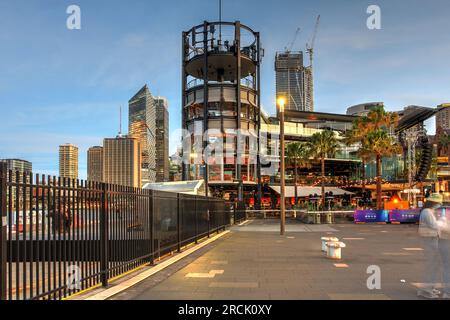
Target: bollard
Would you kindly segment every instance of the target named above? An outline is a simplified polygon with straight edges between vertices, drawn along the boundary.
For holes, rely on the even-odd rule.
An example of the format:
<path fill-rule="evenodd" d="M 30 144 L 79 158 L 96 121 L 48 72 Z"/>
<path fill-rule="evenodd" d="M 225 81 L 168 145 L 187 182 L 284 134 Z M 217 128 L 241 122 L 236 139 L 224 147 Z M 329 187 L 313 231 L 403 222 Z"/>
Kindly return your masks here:
<path fill-rule="evenodd" d="M 329 213 L 326 213 L 326 223 L 328 224 L 332 224 L 333 222 L 333 217 L 331 212 L 327 212 Z"/>
<path fill-rule="evenodd" d="M 328 252 L 327 251 L 326 243 L 329 242 L 338 242 L 339 240 L 338 238 L 334 237 L 323 237 L 321 238 L 322 244 L 322 248 L 320 249 L 324 252 Z"/>
<path fill-rule="evenodd" d="M 315 213 L 314 215 L 315 219 L 314 223 L 317 224 L 321 224 L 321 213 Z"/>
<path fill-rule="evenodd" d="M 327 256 L 328 258 L 337 260 L 341 259 L 341 248 L 345 248 L 346 247 L 345 243 L 341 242 L 328 242 L 326 243 L 327 249 Z"/>

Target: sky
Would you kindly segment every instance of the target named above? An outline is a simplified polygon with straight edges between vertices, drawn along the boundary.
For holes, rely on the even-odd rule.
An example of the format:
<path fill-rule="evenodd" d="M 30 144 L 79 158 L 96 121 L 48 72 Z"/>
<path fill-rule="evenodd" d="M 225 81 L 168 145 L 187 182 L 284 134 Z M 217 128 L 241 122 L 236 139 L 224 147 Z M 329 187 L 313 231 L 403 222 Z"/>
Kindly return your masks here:
<path fill-rule="evenodd" d="M 154 96 L 166 96 L 169 102 L 170 132 L 174 133 L 181 125 L 181 32 L 201 23 L 205 20 L 218 20 L 218 0 L 120 0 L 0 0 L 0 158 L 20 158 L 32 161 L 34 172 L 58 175 L 58 145 L 72 142 L 80 147 L 79 170 L 81 179 L 86 177 L 86 151 L 90 146 L 101 145 L 104 137 L 114 137 L 119 131 L 119 106 L 122 106 L 123 132 L 127 129 L 127 101 L 146 83 Z M 295 31 L 299 26 L 302 30 L 292 50 L 303 50 L 312 33 L 317 15 L 322 15 L 315 46 L 315 111 L 344 113 L 349 106 L 365 102 L 383 101 L 389 111 L 398 110 L 408 105 L 434 106 L 450 101 L 450 2 L 446 0 L 313 0 L 309 1 L 295 0 L 223 0 L 223 20 L 233 21 L 238 20 L 260 33 L 265 55 L 262 65 L 262 104 L 265 111 L 271 114 L 275 112 L 275 83 L 274 62 L 275 52 L 283 50 L 294 38 Z M 66 28 L 67 6 L 77 4 L 81 9 L 81 30 L 70 30 Z M 366 25 L 368 5 L 378 5 L 381 10 L 381 30 L 369 30 Z M 175 152 L 177 139 L 172 134 L 170 152 Z M 434 132 L 434 124 L 432 119 L 426 123 L 430 134 Z"/>

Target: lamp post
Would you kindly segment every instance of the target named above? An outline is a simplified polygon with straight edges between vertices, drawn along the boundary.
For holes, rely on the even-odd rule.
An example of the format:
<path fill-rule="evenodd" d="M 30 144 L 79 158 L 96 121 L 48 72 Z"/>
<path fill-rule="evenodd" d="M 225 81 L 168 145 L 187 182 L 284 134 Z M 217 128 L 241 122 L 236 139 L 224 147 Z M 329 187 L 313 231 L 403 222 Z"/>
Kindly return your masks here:
<path fill-rule="evenodd" d="M 280 185 L 280 234 L 284 236 L 285 230 L 285 153 L 284 130 L 284 107 L 286 101 L 284 97 L 279 97 L 277 103 L 279 108 L 280 126 Z"/>

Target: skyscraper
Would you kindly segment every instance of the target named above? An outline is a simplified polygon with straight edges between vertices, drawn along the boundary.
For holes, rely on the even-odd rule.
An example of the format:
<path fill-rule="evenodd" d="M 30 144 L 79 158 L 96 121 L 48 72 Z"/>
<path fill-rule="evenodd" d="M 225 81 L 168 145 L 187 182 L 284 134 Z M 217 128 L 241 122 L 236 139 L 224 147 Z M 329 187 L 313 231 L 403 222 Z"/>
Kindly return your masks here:
<path fill-rule="evenodd" d="M 140 143 L 141 153 L 141 168 L 142 184 L 156 181 L 156 152 L 155 148 L 156 144 L 156 117 L 155 102 L 146 84 L 129 100 L 129 134 L 137 138 Z"/>
<path fill-rule="evenodd" d="M 436 128 L 440 128 L 446 130 L 446 129 L 450 129 L 450 104 L 443 104 L 439 106 L 439 111 L 436 115 Z"/>
<path fill-rule="evenodd" d="M 169 121 L 168 102 L 166 98 L 162 97 L 155 97 L 154 99 L 156 110 L 156 181 L 159 182 L 169 181 Z"/>
<path fill-rule="evenodd" d="M 103 182 L 107 183 L 116 184 L 133 187 L 142 187 L 141 176 L 142 172 L 141 157 L 141 149 L 139 139 L 132 136 L 118 136 L 115 138 L 105 138 L 103 145 Z"/>
<path fill-rule="evenodd" d="M 276 98 L 282 96 L 286 98 L 286 102 L 285 109 L 289 110 L 308 111 L 314 111 L 313 92 L 313 81 L 312 66 L 305 67 L 303 61 L 303 51 L 295 52 L 285 51 L 287 52 L 277 53 L 275 59 L 276 83 Z"/>
<path fill-rule="evenodd" d="M 60 177 L 68 178 L 73 179 L 78 179 L 78 146 L 71 144 L 65 144 L 59 146 L 59 173 Z"/>
<path fill-rule="evenodd" d="M 32 171 L 32 163 L 28 161 L 20 159 L 0 159 L 0 163 L 6 163 L 7 165 L 7 170 L 12 170 L 14 174 L 17 170 L 22 177 L 23 172 L 24 173 L 31 173 Z"/>
<path fill-rule="evenodd" d="M 103 182 L 103 147 L 99 146 L 94 146 L 90 148 L 89 148 L 87 152 L 87 165 L 88 181 Z"/>

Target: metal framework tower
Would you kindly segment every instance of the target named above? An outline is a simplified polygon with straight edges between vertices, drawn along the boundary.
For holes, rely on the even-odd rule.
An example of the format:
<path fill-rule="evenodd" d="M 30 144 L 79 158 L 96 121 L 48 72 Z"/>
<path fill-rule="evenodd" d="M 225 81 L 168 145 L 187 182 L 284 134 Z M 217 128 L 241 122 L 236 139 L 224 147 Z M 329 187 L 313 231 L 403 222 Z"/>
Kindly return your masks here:
<path fill-rule="evenodd" d="M 260 120 L 260 68 L 262 53 L 259 34 L 238 21 L 232 22 L 206 22 L 182 33 L 182 124 L 186 134 L 183 138 L 183 180 L 204 179 L 207 186 L 213 189 L 234 189 L 238 200 L 243 201 L 244 185 L 258 187 L 258 196 L 256 204 L 260 203 L 261 198 L 259 146 Z M 205 152 L 213 142 L 222 146 L 223 156 L 217 156 L 217 149 L 214 157 L 203 156 Z"/>

